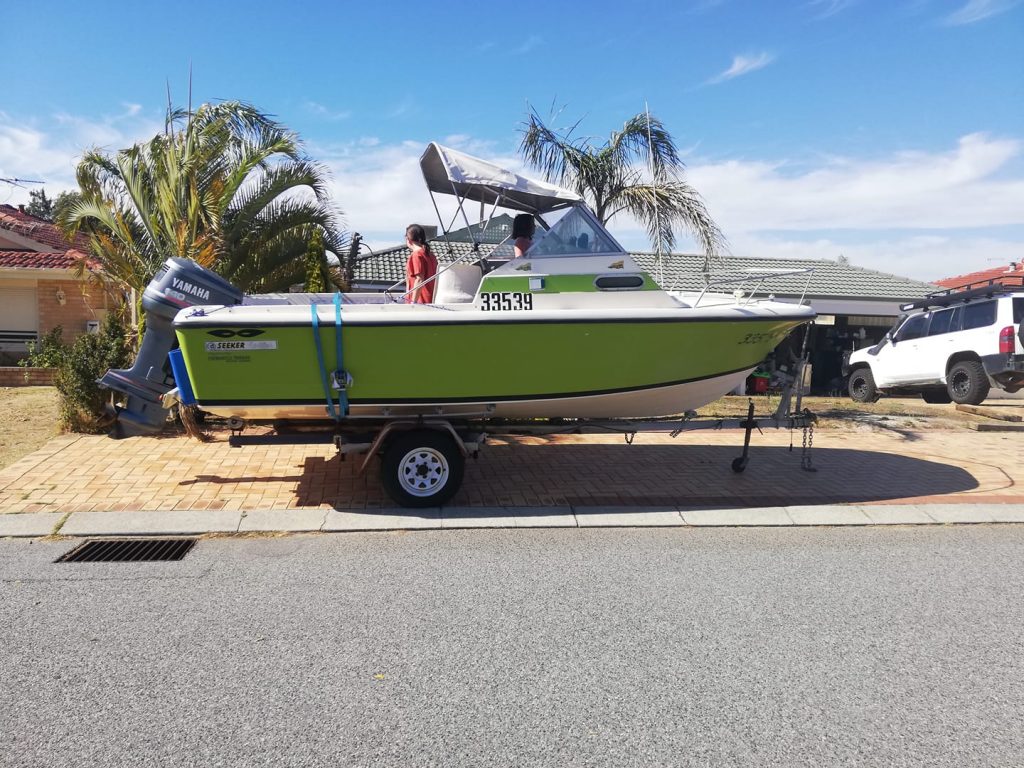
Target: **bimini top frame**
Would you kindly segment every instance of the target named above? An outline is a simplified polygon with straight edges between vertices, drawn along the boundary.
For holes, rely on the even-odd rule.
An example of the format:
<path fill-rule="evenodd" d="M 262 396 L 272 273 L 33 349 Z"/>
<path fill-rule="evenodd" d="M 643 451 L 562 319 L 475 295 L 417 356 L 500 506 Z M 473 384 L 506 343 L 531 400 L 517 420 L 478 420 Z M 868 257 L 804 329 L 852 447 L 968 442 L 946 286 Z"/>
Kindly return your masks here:
<path fill-rule="evenodd" d="M 420 165 L 428 190 L 433 193 L 454 195 L 462 201 L 472 201 L 487 205 L 498 205 L 507 209 L 536 214 L 540 214 L 583 202 L 583 198 L 576 193 L 545 182 L 526 178 L 486 161 L 432 142 L 421 157 Z"/>
<path fill-rule="evenodd" d="M 543 214 L 574 207 L 591 230 L 602 233 L 613 253 L 625 252 L 588 209 L 583 198 L 575 192 L 541 181 L 521 176 L 489 162 L 432 142 L 421 157 L 420 166 L 450 254 L 455 252 L 447 236 L 460 214 L 468 231 L 473 232 L 473 227 L 465 210 L 465 204 L 471 201 L 481 204 L 480 231 L 487 229 L 497 207 L 532 214 L 542 229 L 549 230 L 549 225 L 542 219 Z M 454 195 L 457 202 L 457 210 L 447 224 L 441 214 L 434 194 Z M 468 254 L 452 261 L 426 282 L 435 280 L 458 262 L 479 258 L 479 242 L 474 241 L 472 251 Z M 401 301 L 411 290 L 391 299 Z M 385 291 L 387 295 L 400 285 L 401 281 Z M 484 208 L 489 204 L 491 211 L 484 217 Z M 579 253 L 563 255 L 585 255 Z"/>

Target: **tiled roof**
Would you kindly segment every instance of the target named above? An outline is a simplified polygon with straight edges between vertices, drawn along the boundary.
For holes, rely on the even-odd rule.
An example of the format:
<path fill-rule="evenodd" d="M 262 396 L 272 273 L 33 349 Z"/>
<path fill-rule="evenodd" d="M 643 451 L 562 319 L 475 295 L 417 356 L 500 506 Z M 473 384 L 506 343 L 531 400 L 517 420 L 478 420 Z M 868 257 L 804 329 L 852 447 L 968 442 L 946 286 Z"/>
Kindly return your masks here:
<path fill-rule="evenodd" d="M 476 224 L 453 231 L 448 234 L 448 241 L 471 242 L 476 239 L 483 243 L 497 244 L 510 237 L 514 221 L 512 216 L 505 214 L 500 214 L 492 218 L 489 222 L 487 228 L 483 230 L 483 237 L 480 236 L 481 223 Z M 438 239 L 443 241 L 443 237 Z"/>
<path fill-rule="evenodd" d="M 70 243 L 61 232 L 59 228 L 50 222 L 28 214 L 13 206 L 3 203 L 0 207 L 0 229 L 7 230 L 32 240 L 49 250 L 62 250 L 75 247 L 83 251 L 88 250 L 88 239 L 83 235 L 76 236 L 74 244 Z"/>
<path fill-rule="evenodd" d="M 822 298 L 897 300 L 919 298 L 935 291 L 936 285 L 831 260 L 790 259 L 728 256 L 717 260 L 712 266 L 712 280 L 740 275 L 747 270 L 780 270 L 813 269 L 808 281 L 808 274 L 766 279 L 761 293 L 769 292 L 781 296 L 798 296 L 806 291 L 806 295 Z M 703 285 L 703 256 L 691 254 L 672 254 L 665 259 L 665 288 L 684 290 L 700 290 Z M 655 254 L 647 252 L 630 253 L 642 268 L 658 278 Z"/>
<path fill-rule="evenodd" d="M 85 254 L 70 248 L 70 250 L 58 252 L 49 252 L 0 250 L 0 268 L 33 269 L 71 269 Z"/>
<path fill-rule="evenodd" d="M 371 256 L 364 256 L 355 269 L 355 282 L 380 282 L 395 283 L 404 279 L 406 263 L 410 252 L 408 247 L 403 245 L 378 251 Z M 430 246 L 441 264 L 468 257 L 472 251 L 472 243 L 452 242 L 450 254 L 448 244 L 441 240 L 432 240 Z M 493 245 L 484 244 L 479 247 L 480 256 L 485 256 L 493 250 Z"/>
<path fill-rule="evenodd" d="M 778 296 L 799 296 L 805 292 L 810 297 L 904 301 L 923 297 L 937 290 L 936 285 L 828 260 L 774 259 L 729 256 L 716 261 L 712 268 L 712 280 L 740 275 L 746 270 L 776 269 L 781 270 L 813 268 L 809 281 L 807 274 L 772 278 L 764 283 L 758 294 L 773 293 Z M 409 251 L 405 245 L 381 251 L 358 264 L 355 270 L 356 282 L 396 283 L 404 278 L 404 270 Z M 703 287 L 703 256 L 691 254 L 672 254 L 664 259 L 662 286 L 668 289 L 699 290 Z M 636 252 L 630 254 L 640 267 L 659 279 L 656 255 L 649 252 Z M 431 245 L 440 262 L 452 261 L 447 244 L 436 239 Z M 471 247 L 468 243 L 451 243 L 455 257 L 470 256 Z M 494 246 L 482 245 L 479 253 L 486 256 Z"/>
<path fill-rule="evenodd" d="M 936 281 L 937 285 L 947 289 L 963 288 L 977 284 L 985 284 L 991 281 L 996 281 L 1006 284 L 1020 285 L 1024 277 L 1024 261 L 1020 262 L 1012 262 L 1008 265 L 947 278 Z"/>

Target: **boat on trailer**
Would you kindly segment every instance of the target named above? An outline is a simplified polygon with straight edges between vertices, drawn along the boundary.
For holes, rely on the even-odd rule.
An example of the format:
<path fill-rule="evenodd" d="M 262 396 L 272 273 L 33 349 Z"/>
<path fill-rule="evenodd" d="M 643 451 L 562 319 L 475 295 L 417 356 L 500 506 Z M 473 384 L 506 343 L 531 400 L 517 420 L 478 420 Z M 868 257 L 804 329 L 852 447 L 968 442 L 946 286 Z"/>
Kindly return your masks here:
<path fill-rule="evenodd" d="M 398 472 L 396 500 L 416 506 L 436 505 L 456 492 L 457 480 L 451 466 L 472 445 L 471 428 L 494 419 L 591 419 L 659 417 L 691 411 L 736 388 L 765 356 L 795 328 L 815 317 L 810 307 L 733 293 L 680 294 L 668 291 L 632 260 L 576 193 L 521 176 L 435 143 L 420 158 L 424 179 L 441 218 L 435 195 L 452 195 L 469 231 L 483 231 L 498 208 L 534 217 L 538 232 L 526 254 L 515 258 L 510 242 L 439 266 L 432 304 L 408 304 L 405 289 L 371 294 L 291 294 L 247 297 L 213 272 L 185 259 L 169 259 L 143 294 L 148 329 L 132 369 L 108 371 L 101 383 L 122 395 L 115 431 L 122 436 L 160 431 L 173 401 L 236 420 L 332 421 L 337 435 L 356 426 L 374 425 L 373 440 L 355 443 L 388 459 L 388 434 L 403 452 L 385 472 Z M 471 226 L 466 208 L 478 204 L 488 220 Z"/>

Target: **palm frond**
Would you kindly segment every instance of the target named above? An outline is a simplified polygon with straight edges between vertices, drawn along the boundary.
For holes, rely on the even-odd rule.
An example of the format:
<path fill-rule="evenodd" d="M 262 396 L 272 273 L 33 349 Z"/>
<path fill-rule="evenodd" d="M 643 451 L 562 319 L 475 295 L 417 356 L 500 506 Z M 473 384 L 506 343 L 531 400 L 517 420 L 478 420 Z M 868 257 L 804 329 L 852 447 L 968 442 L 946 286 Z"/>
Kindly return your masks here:
<path fill-rule="evenodd" d="M 167 256 L 183 256 L 220 270 L 230 279 L 238 278 L 241 287 L 277 285 L 290 276 L 296 253 L 304 247 L 314 229 L 322 230 L 325 246 L 336 253 L 343 253 L 346 241 L 338 213 L 329 202 L 326 170 L 304 157 L 299 137 L 251 105 L 233 100 L 186 109 L 168 106 L 164 130 L 151 139 L 110 156 L 96 149 L 86 153 L 76 171 L 83 200 L 68 210 L 62 224 L 70 236 L 79 231 L 90 237 L 90 251 L 109 277 L 141 291 Z"/>
<path fill-rule="evenodd" d="M 710 215 L 702 198 L 683 178 L 684 166 L 671 135 L 659 119 L 644 113 L 630 117 L 619 131 L 613 131 L 604 145 L 594 146 L 586 139 L 573 139 L 552 130 L 532 110 L 523 126 L 520 152 L 527 163 L 544 174 L 546 179 L 573 188 L 586 199 L 601 222 L 606 224 L 619 212 L 628 211 L 645 224 L 653 246 L 659 250 L 670 250 L 675 244 L 675 230 L 680 228 L 692 234 L 710 259 L 727 248 L 725 237 Z"/>

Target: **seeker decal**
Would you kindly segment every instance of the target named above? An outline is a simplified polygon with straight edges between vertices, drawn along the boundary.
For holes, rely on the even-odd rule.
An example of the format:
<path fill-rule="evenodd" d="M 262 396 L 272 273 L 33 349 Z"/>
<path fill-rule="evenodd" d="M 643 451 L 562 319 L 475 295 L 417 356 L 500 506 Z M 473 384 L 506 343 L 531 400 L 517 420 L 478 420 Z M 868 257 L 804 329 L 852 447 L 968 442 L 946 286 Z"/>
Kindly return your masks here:
<path fill-rule="evenodd" d="M 219 352 L 259 350 L 266 350 L 277 349 L 277 341 L 214 341 L 205 343 L 205 350 L 208 352 Z"/>

